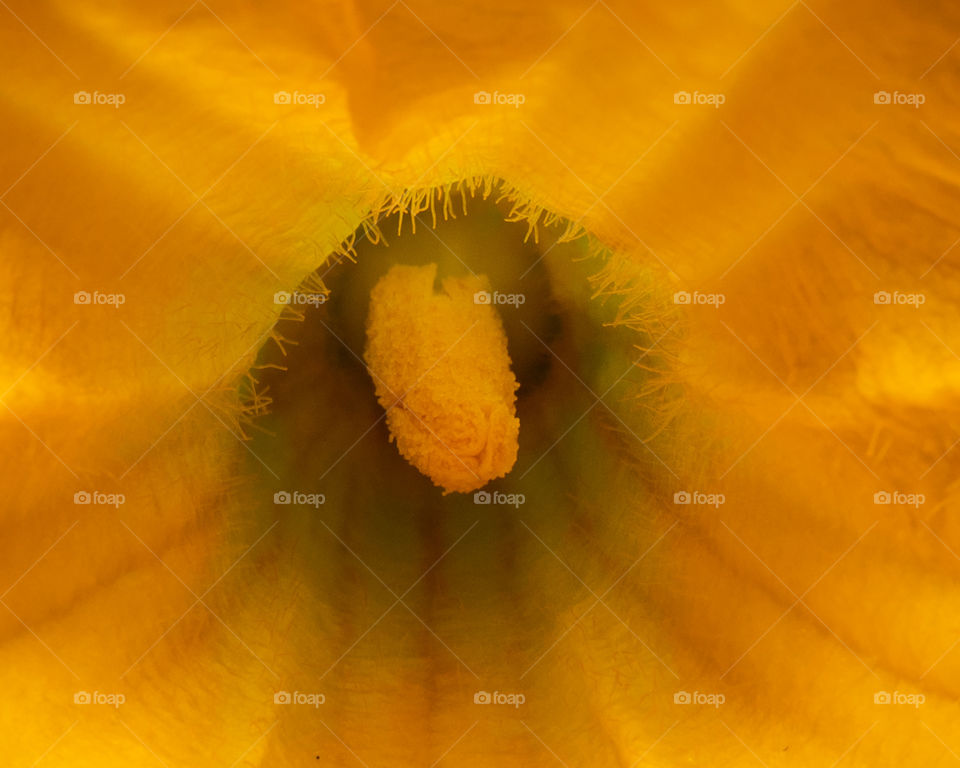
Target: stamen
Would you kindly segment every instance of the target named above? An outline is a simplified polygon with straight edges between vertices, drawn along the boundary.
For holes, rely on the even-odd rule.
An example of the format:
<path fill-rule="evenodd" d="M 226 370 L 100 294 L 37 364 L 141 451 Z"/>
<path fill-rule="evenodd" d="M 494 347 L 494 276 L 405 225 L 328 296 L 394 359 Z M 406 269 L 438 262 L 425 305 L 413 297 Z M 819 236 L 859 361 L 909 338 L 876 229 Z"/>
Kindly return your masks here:
<path fill-rule="evenodd" d="M 394 265 L 372 289 L 366 328 L 367 342 L 365 358 L 380 405 L 386 409 L 390 437 L 403 457 L 446 493 L 473 491 L 510 472 L 517 458 L 519 425 L 515 409 L 517 382 L 511 368 L 506 336 L 497 310 L 490 302 L 486 277 L 449 277 L 443 280 L 441 292 L 434 292 L 437 264 L 422 266 Z"/>

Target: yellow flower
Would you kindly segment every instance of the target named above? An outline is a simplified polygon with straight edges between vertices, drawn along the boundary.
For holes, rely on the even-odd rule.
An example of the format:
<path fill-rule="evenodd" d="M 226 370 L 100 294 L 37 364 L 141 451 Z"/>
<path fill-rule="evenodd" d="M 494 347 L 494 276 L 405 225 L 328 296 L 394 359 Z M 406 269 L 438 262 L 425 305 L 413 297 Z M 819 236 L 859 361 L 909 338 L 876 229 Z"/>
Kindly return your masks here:
<path fill-rule="evenodd" d="M 279 3 L 267 9 L 208 1 L 124 6 L 86 3 L 2 3 L 3 127 L 0 246 L 3 292 L 0 613 L 0 749 L 8 765 L 552 765 L 948 765 L 960 752 L 957 476 L 960 357 L 956 260 L 960 130 L 955 119 L 958 10 L 942 5 L 844 3 L 742 4 L 570 3 Z M 496 288 L 531 300 L 498 306 L 518 383 L 519 450 L 514 470 L 475 497 L 436 489 L 389 445 L 384 413 L 362 361 L 369 290 L 392 264 L 437 263 L 454 275 L 453 253 Z"/>

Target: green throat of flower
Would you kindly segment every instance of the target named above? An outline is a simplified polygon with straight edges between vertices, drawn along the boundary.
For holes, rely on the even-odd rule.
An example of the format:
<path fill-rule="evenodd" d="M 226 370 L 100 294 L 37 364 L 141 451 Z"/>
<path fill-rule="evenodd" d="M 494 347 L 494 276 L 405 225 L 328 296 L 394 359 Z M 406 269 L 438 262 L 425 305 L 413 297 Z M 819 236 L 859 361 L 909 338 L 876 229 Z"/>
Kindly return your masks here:
<path fill-rule="evenodd" d="M 562 226 L 541 226 L 535 236 L 527 220 L 513 220 L 511 206 L 476 198 L 464 202 L 464 213 L 434 223 L 421 217 L 400 234 L 396 215 L 380 221 L 376 238 L 358 237 L 352 255 L 324 264 L 299 287 L 304 293 L 324 285 L 322 301 L 294 308 L 299 327 L 282 322 L 282 351 L 265 346 L 253 372 L 259 397 L 270 403 L 270 413 L 257 419 L 252 451 L 275 477 L 277 489 L 297 489 L 362 506 L 380 504 L 372 485 L 391 489 L 391 504 L 400 508 L 471 503 L 471 492 L 527 498 L 533 493 L 550 507 L 564 505 L 563 496 L 607 483 L 611 467 L 628 457 L 625 466 L 649 463 L 649 453 L 636 438 L 657 432 L 655 397 L 637 409 L 635 393 L 655 391 L 654 360 L 643 353 L 658 338 L 635 324 L 621 297 L 627 292 L 604 275 L 611 259 L 588 236 L 564 241 Z M 618 460 L 603 466 L 613 450 Z"/>

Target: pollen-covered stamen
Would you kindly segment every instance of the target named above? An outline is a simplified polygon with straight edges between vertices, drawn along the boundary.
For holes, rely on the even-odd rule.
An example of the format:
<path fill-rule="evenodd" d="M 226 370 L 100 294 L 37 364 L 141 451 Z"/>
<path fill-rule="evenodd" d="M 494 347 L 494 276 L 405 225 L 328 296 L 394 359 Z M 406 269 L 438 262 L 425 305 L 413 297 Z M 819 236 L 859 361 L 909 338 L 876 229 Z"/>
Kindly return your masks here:
<path fill-rule="evenodd" d="M 476 294 L 487 290 L 486 278 L 470 276 L 444 279 L 441 292 L 435 292 L 436 264 L 421 266 L 394 265 L 373 287 L 367 321 L 365 358 L 380 403 L 387 411 L 387 426 L 402 456 L 446 492 L 470 492 L 510 472 L 517 458 L 519 425 L 515 408 L 517 381 L 512 372 L 505 333 L 497 311 L 491 304 L 475 301 Z"/>

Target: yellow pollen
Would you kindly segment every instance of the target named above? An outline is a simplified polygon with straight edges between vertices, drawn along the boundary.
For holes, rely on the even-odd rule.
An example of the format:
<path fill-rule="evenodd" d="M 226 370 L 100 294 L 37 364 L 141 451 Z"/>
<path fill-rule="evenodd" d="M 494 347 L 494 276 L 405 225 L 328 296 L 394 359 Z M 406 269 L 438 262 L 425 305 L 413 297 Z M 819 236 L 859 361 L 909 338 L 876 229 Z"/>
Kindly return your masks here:
<path fill-rule="evenodd" d="M 515 408 L 517 381 L 511 369 L 506 336 L 497 310 L 489 303 L 478 302 L 474 295 L 488 290 L 486 277 L 449 277 L 443 280 L 441 292 L 434 292 L 437 264 L 422 266 L 395 265 L 373 287 L 366 327 L 365 360 L 373 380 L 378 401 L 386 411 L 388 429 L 402 456 L 446 493 L 473 491 L 510 472 L 517 458 L 519 425 Z"/>

